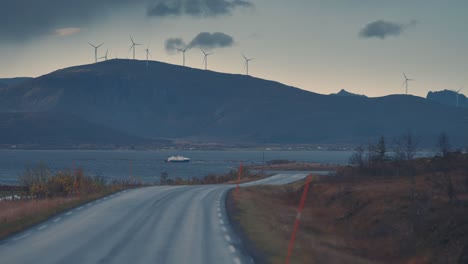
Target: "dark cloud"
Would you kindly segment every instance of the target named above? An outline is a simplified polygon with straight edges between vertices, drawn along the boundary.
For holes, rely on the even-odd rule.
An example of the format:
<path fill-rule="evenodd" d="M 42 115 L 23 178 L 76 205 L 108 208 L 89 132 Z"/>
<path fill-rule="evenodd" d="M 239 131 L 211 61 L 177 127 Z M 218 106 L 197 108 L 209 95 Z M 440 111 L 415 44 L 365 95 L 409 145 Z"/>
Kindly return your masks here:
<path fill-rule="evenodd" d="M 416 24 L 416 21 L 413 21 L 408 24 L 402 24 L 394 22 L 390 22 L 382 20 L 378 20 L 368 24 L 360 31 L 359 35 L 364 38 L 373 38 L 373 37 L 377 38 L 384 39 L 388 36 L 398 36 L 405 31 L 408 27 Z"/>
<path fill-rule="evenodd" d="M 208 32 L 201 32 L 203 33 L 199 33 L 190 43 L 189 46 L 192 47 L 197 47 L 209 49 L 214 48 L 220 48 L 229 47 L 234 45 L 234 41 L 233 37 L 230 36 L 221 32 L 210 33 Z"/>
<path fill-rule="evenodd" d="M 149 16 L 163 17 L 172 16 L 177 16 L 186 15 L 196 17 L 211 17 L 223 15 L 228 15 L 232 14 L 233 10 L 240 7 L 248 8 L 254 6 L 249 0 L 158 0 L 151 5 L 147 12 Z"/>
<path fill-rule="evenodd" d="M 126 7 L 142 5 L 148 5 L 150 0 L 0 0 L 0 42 L 18 42 L 28 40 L 32 38 L 55 33 L 58 29 L 65 28 L 79 28 L 89 26 L 98 19 L 104 17 L 113 10 Z"/>
<path fill-rule="evenodd" d="M 165 48 L 167 52 L 172 53 L 176 51 L 178 50 L 176 49 L 183 49 L 188 46 L 186 44 L 181 38 L 170 38 L 165 41 Z"/>
<path fill-rule="evenodd" d="M 226 15 L 231 14 L 233 10 L 239 7 L 249 7 L 253 5 L 247 0 L 0 0 L 0 43 L 26 41 L 38 37 L 56 34 L 57 30 L 65 28 L 76 28 L 91 27 L 98 20 L 104 18 L 112 12 L 116 12 L 120 9 L 135 7 L 147 7 L 147 13 L 141 14 L 154 17 L 177 16 L 195 16 L 202 17 Z"/>
<path fill-rule="evenodd" d="M 210 33 L 208 32 L 201 32 L 192 40 L 187 44 L 183 39 L 179 38 L 170 38 L 166 40 L 165 45 L 166 51 L 170 53 L 177 51 L 177 49 L 183 49 L 187 47 L 192 48 L 202 48 L 206 49 L 219 48 L 223 48 L 233 46 L 235 42 L 232 36 L 226 34 L 221 32 Z"/>

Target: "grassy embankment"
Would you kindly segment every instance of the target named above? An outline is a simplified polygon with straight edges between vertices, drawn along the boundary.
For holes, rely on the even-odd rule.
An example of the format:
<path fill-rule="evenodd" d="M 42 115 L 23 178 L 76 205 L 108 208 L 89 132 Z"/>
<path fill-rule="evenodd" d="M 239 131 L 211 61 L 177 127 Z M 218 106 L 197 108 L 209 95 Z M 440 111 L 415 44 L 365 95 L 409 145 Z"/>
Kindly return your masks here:
<path fill-rule="evenodd" d="M 9 196 L 21 197 L 21 199 L 7 200 L 0 201 L 0 240 L 13 234 L 44 221 L 58 214 L 83 204 L 100 198 L 125 189 L 141 186 L 133 182 L 118 182 L 106 183 L 102 178 L 86 176 L 81 169 L 73 173 L 70 171 L 61 171 L 53 175 L 42 163 L 36 168 L 26 170 L 24 174 L 20 177 L 21 186 L 2 186 L 0 194 L 4 197 Z"/>
<path fill-rule="evenodd" d="M 455 154 L 445 158 L 419 159 L 402 165 L 392 162 L 365 168 L 343 167 L 333 178 L 315 177 L 305 206 L 293 255 L 292 263 L 468 263 L 468 155 Z M 230 195 L 229 200 L 233 205 L 229 210 L 235 221 L 260 254 L 266 257 L 266 262 L 277 263 L 284 263 L 297 208 L 303 188 L 303 181 L 292 185 L 275 187 L 271 186 L 242 188 L 237 199 Z"/>

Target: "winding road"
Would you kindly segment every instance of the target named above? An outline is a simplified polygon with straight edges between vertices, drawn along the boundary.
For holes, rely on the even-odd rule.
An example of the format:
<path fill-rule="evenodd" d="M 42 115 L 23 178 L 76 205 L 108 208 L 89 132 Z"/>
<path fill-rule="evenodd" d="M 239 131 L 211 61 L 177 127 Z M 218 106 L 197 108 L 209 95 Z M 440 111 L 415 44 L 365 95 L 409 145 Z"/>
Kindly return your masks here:
<path fill-rule="evenodd" d="M 0 242 L 0 262 L 5 264 L 14 263 L 70 263 L 181 263 L 212 264 L 229 263 L 253 263 L 251 257 L 245 254 L 240 240 L 232 230 L 226 215 L 225 198 L 227 192 L 234 185 L 207 185 L 205 186 L 162 186 L 141 188 L 121 192 L 84 205 L 63 213 L 41 224 L 24 231 Z M 304 178 L 307 174 L 279 174 L 269 178 L 244 184 L 242 186 L 277 184 L 287 184 Z"/>

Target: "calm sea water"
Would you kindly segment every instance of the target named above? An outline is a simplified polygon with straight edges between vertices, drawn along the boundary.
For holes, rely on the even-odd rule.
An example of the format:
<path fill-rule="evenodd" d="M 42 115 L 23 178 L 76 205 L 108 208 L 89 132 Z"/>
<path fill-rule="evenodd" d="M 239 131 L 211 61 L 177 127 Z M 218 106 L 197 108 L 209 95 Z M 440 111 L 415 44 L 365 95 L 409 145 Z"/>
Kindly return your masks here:
<path fill-rule="evenodd" d="M 108 151 L 42 150 L 33 151 L 29 150 L 0 150 L 0 184 L 16 184 L 19 176 L 25 169 L 33 167 L 41 161 L 45 162 L 50 169 L 54 171 L 71 168 L 75 163 L 75 167 L 82 167 L 86 174 L 102 176 L 109 180 L 116 179 L 127 179 L 131 175 L 139 178 L 146 182 L 158 181 L 162 172 L 167 172 L 171 178 L 179 177 L 183 178 L 202 177 L 211 173 L 226 173 L 232 168 L 236 168 L 241 164 L 262 164 L 262 151 L 141 151 Z M 276 159 L 285 159 L 306 162 L 311 162 L 341 164 L 346 164 L 352 152 L 342 151 L 265 151 L 265 161 Z M 191 158 L 191 163 L 164 163 L 165 158 L 173 155 L 181 155 Z"/>

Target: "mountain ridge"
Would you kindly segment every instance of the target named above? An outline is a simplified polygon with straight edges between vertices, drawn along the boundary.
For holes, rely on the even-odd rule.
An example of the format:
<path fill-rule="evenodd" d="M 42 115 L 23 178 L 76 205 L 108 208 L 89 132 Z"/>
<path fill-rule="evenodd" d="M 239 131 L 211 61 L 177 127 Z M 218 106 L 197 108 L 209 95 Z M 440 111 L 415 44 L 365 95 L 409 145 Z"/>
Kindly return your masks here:
<path fill-rule="evenodd" d="M 244 75 L 213 72 L 153 61 L 146 67 L 146 61 L 120 60 L 111 60 L 104 62 L 61 69 L 15 86 L 0 89 L 0 112 L 55 112 L 72 114 L 84 120 L 146 139 L 166 138 L 210 142 L 236 142 L 257 144 L 262 142 L 285 144 L 350 144 L 363 143 L 383 135 L 392 138 L 408 130 L 412 131 L 426 143 L 435 142 L 437 135 L 445 130 L 457 144 L 468 144 L 467 134 L 468 128 L 467 111 L 437 104 L 420 97 L 403 95 L 395 95 L 373 98 L 357 96 L 330 96 L 311 92 L 277 82 Z"/>

